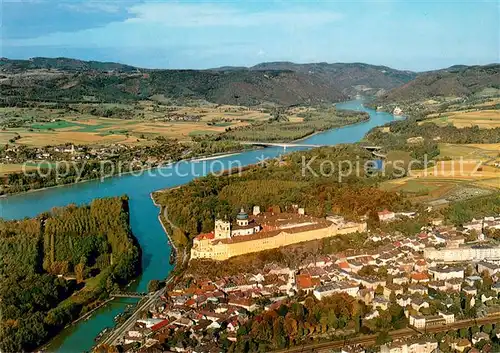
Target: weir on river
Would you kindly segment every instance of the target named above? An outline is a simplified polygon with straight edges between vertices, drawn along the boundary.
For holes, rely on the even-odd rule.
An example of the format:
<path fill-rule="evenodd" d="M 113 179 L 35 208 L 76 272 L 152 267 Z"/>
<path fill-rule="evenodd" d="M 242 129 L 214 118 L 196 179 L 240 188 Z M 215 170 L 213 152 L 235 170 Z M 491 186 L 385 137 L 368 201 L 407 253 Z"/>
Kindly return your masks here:
<path fill-rule="evenodd" d="M 8 219 L 17 219 L 35 216 L 54 207 L 64 206 L 72 203 L 77 204 L 89 203 L 92 199 L 127 194 L 129 198 L 131 228 L 142 249 L 142 263 L 143 273 L 126 291 L 137 293 L 146 291 L 149 280 L 166 278 L 172 269 L 169 259 L 171 250 L 162 227 L 158 220 L 159 209 L 151 202 L 150 193 L 154 191 L 184 184 L 210 171 L 218 171 L 229 166 L 255 164 L 264 159 L 276 157 L 283 153 L 283 147 L 270 147 L 264 149 L 254 150 L 216 159 L 204 161 L 181 161 L 164 173 L 146 172 L 139 176 L 127 175 L 48 189 L 0 198 L 0 217 Z M 135 303 L 139 299 L 121 298 L 113 301 L 97 311 L 87 320 L 80 321 L 75 325 L 68 327 L 51 342 L 47 349 L 52 352 L 70 352 L 90 350 L 94 343 L 94 339 L 103 328 L 114 326 L 114 317 L 125 309 L 126 304 Z M 369 130 L 394 120 L 392 115 L 363 107 L 360 100 L 338 103 L 336 108 L 363 111 L 369 113 L 370 119 L 364 122 L 319 133 L 301 141 L 305 145 L 333 145 L 341 143 L 351 143 L 360 141 Z M 287 152 L 308 149 L 305 147 L 288 147 Z M 206 163 L 210 163 L 213 168 L 207 168 Z"/>

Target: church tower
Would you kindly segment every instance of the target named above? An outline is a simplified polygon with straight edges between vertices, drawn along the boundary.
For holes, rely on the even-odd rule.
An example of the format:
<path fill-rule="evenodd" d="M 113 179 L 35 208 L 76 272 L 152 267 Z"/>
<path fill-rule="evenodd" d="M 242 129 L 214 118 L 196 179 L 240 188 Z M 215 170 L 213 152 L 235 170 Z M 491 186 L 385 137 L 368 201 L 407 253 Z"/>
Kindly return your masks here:
<path fill-rule="evenodd" d="M 227 217 L 223 218 L 225 219 L 220 219 L 218 216 L 215 221 L 215 239 L 223 239 L 230 238 L 231 234 L 231 230 L 230 223 L 227 219 Z"/>

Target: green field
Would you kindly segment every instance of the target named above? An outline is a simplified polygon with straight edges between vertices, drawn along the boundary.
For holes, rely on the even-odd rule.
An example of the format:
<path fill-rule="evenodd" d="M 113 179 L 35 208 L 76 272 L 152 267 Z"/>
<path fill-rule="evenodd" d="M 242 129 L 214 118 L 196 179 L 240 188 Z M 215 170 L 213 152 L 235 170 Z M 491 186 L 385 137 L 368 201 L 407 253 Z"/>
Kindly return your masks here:
<path fill-rule="evenodd" d="M 216 134 L 216 132 L 209 130 L 194 130 L 196 131 L 191 131 L 189 134 L 189 136 L 193 137 L 194 136 L 207 135 L 211 135 Z"/>
<path fill-rule="evenodd" d="M 54 129 L 59 129 L 72 127 L 77 126 L 82 126 L 82 124 L 75 123 L 68 121 L 64 120 L 60 120 L 58 121 L 46 123 L 42 123 L 32 124 L 30 127 L 33 129 L 43 130 Z"/>

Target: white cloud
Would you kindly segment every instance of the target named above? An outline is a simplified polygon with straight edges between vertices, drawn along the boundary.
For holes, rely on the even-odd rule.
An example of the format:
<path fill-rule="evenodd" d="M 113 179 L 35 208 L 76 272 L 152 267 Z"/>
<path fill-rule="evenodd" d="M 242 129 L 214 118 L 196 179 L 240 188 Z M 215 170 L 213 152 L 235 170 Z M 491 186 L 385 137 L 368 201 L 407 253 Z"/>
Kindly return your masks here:
<path fill-rule="evenodd" d="M 120 6 L 116 2 L 112 1 L 105 2 L 101 1 L 87 1 L 83 2 L 74 2 L 76 3 L 64 2 L 59 4 L 59 7 L 67 9 L 72 11 L 86 13 L 99 12 L 112 13 L 116 13 L 120 11 Z"/>
<path fill-rule="evenodd" d="M 244 27 L 269 25 L 284 26 L 317 26 L 336 21 L 341 19 L 342 15 L 336 12 L 313 10 L 305 8 L 260 11 L 252 12 L 247 12 L 228 6 L 224 6 L 208 3 L 195 4 L 165 3 L 147 3 L 129 7 L 128 11 L 132 16 L 127 22 L 137 22 L 160 23 L 164 26 L 175 27 L 206 27 L 213 26 Z"/>

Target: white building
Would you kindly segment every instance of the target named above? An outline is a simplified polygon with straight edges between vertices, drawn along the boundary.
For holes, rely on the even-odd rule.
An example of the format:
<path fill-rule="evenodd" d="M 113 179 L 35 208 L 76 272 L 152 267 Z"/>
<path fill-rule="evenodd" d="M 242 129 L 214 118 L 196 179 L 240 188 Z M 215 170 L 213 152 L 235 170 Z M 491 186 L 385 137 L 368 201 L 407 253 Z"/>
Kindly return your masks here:
<path fill-rule="evenodd" d="M 484 273 L 482 272 L 487 271 L 490 276 L 492 276 L 499 272 L 500 272 L 500 265 L 492 264 L 494 263 L 484 262 L 479 262 L 478 265 L 478 272 L 480 273 Z"/>
<path fill-rule="evenodd" d="M 408 353 L 431 353 L 437 350 L 438 346 L 438 342 L 436 340 L 426 339 L 422 339 L 420 340 L 410 344 L 408 344 Z"/>
<path fill-rule="evenodd" d="M 378 213 L 378 216 L 380 221 L 385 222 L 394 220 L 396 215 L 395 214 L 395 213 L 386 209 Z"/>
<path fill-rule="evenodd" d="M 447 280 L 455 278 L 464 278 L 464 269 L 462 268 L 444 266 L 446 267 L 437 267 L 429 268 L 428 272 L 432 275 L 433 275 L 434 279 L 438 281 L 441 280 Z"/>
<path fill-rule="evenodd" d="M 440 262 L 474 262 L 486 260 L 500 261 L 500 246 L 490 246 L 486 245 L 482 246 L 477 245 L 475 246 L 465 246 L 457 248 L 446 248 L 442 249 L 428 248 L 424 248 L 424 258 Z"/>
<path fill-rule="evenodd" d="M 453 313 L 446 313 L 439 311 L 438 314 L 444 318 L 447 325 L 455 322 L 455 318 Z"/>
<path fill-rule="evenodd" d="M 319 300 L 337 293 L 342 293 L 342 292 L 346 293 L 351 296 L 356 297 L 358 293 L 359 289 L 358 284 L 352 282 L 344 281 L 342 282 L 338 282 L 326 285 L 316 287 L 313 292 L 313 295 Z"/>

